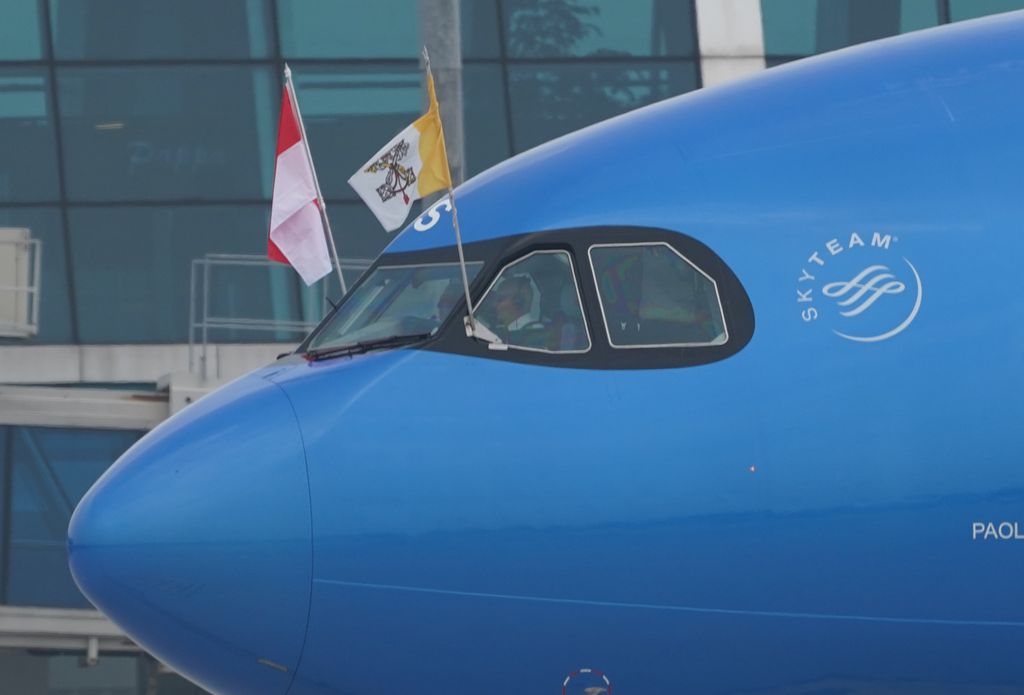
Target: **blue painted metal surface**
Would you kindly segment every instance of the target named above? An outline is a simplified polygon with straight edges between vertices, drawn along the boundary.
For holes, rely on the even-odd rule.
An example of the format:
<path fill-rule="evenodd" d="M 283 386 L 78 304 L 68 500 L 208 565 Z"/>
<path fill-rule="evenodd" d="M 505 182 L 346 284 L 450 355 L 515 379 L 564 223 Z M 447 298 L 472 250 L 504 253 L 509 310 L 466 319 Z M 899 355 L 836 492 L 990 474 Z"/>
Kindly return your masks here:
<path fill-rule="evenodd" d="M 1024 641 L 1024 542 L 973 539 L 974 522 L 1024 520 L 1022 396 L 1024 298 L 1019 289 L 1024 158 L 1024 13 L 922 32 L 786 66 L 740 84 L 681 97 L 555 141 L 479 176 L 460 189 L 459 210 L 467 241 L 596 224 L 650 226 L 686 233 L 709 245 L 735 271 L 752 300 L 757 326 L 752 342 L 730 359 L 696 367 L 639 371 L 564 369 L 410 349 L 268 368 L 205 399 L 145 438 L 88 494 L 71 525 L 71 559 L 76 579 L 94 602 L 162 659 L 223 692 L 339 693 L 558 693 L 567 674 L 585 665 L 607 672 L 617 693 L 720 693 L 875 692 L 994 693 L 1024 688 L 1020 649 Z M 802 270 L 851 270 L 880 257 L 912 263 L 924 288 L 919 315 L 898 337 L 868 344 L 844 340 L 827 325 L 803 319 Z M 389 253 L 451 245 L 450 219 L 441 209 L 430 230 L 403 232 Z"/>
<path fill-rule="evenodd" d="M 149 651 L 214 692 L 249 693 L 285 693 L 302 650 L 308 613 L 311 576 L 311 533 L 308 483 L 301 437 L 292 409 L 283 393 L 257 372 L 218 391 L 166 421 L 126 452 L 81 500 L 69 527 L 69 555 L 73 577 L 89 599 Z"/>

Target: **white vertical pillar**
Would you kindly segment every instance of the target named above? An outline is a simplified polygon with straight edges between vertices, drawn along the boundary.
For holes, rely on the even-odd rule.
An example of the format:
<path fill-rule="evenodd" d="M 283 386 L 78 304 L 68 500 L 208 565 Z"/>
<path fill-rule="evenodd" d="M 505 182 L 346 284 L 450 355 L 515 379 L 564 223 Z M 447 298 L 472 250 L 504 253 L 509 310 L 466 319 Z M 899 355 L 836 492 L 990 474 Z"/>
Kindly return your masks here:
<path fill-rule="evenodd" d="M 696 0 L 696 14 L 701 60 L 702 81 L 705 88 L 721 84 L 764 70 L 766 66 L 761 8 L 761 0 Z"/>

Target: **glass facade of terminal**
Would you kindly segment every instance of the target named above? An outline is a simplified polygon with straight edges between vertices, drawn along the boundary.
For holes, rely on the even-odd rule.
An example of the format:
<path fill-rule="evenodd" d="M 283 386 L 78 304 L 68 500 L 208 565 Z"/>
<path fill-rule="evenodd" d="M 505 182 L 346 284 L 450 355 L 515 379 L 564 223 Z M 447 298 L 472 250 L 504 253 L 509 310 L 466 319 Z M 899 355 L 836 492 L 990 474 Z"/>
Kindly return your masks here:
<path fill-rule="evenodd" d="M 6 0 L 0 37 L 0 226 L 27 226 L 43 243 L 43 281 L 39 335 L 30 340 L 42 343 L 179 343 L 187 340 L 190 261 L 207 253 L 264 253 L 274 160 L 274 141 L 283 64 L 291 64 L 342 257 L 372 258 L 388 239 L 345 181 L 380 144 L 418 115 L 422 104 L 416 0 L 341 2 L 334 0 L 181 0 L 171 3 L 148 0 Z M 472 175 L 518 152 L 588 124 L 701 86 L 694 0 L 466 0 L 461 9 L 467 173 Z M 762 0 L 766 57 L 770 65 L 901 32 L 1023 7 L 1023 0 Z M 311 305 L 290 270 L 279 269 L 221 275 L 212 291 L 222 314 L 310 320 Z M 222 341 L 266 340 L 268 336 L 235 331 L 215 336 Z"/>
<path fill-rule="evenodd" d="M 130 446 L 144 434 L 136 431 L 10 426 L 0 426 L 0 577 L 0 604 L 53 607 L 88 608 L 89 604 L 74 585 L 67 564 L 66 547 L 67 529 L 73 509 L 94 481 Z"/>
<path fill-rule="evenodd" d="M 769 67 L 804 57 L 886 37 L 952 22 L 1020 9 L 1024 9 L 1024 0 L 761 0 L 766 60 Z"/>
<path fill-rule="evenodd" d="M 0 28 L 0 200 L 0 226 L 27 226 L 43 243 L 43 283 L 38 343 L 181 343 L 187 341 L 190 261 L 209 253 L 265 253 L 283 65 L 290 63 L 340 253 L 345 258 L 373 258 L 388 238 L 348 185 L 347 178 L 381 145 L 418 115 L 423 106 L 416 0 L 345 1 L 329 0 L 181 0 L 171 3 L 152 0 L 7 0 Z M 467 173 L 471 175 L 523 150 L 591 123 L 700 86 L 693 1 L 470 0 L 461 4 Z M 293 271 L 280 268 L 224 275 L 212 289 L 221 314 L 299 320 L 307 307 Z M 216 339 L 266 341 L 268 335 L 228 332 Z"/>

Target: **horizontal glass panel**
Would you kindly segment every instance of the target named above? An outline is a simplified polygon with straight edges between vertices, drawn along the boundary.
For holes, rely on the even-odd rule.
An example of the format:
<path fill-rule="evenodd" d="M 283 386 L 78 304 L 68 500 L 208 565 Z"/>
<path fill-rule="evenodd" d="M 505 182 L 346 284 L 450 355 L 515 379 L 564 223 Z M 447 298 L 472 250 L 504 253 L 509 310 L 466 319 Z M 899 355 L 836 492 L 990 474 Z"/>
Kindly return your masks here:
<path fill-rule="evenodd" d="M 815 54 L 939 24 L 939 0 L 762 0 L 762 10 L 766 56 L 803 56 Z"/>
<path fill-rule="evenodd" d="M 192 59 L 268 58 L 272 53 L 270 11 L 266 0 L 176 0 L 172 2 L 152 0 L 50 0 L 54 49 L 57 59 L 68 60 Z"/>
<path fill-rule="evenodd" d="M 64 607 L 89 607 L 74 584 L 67 567 L 66 544 L 67 526 L 74 507 L 95 480 L 141 436 L 142 432 L 28 427 L 6 427 L 11 455 L 6 464 L 12 466 L 12 498 L 10 540 L 11 547 L 9 585 L 6 599 L 9 604 Z M 0 452 L 1 459 L 7 452 Z"/>
<path fill-rule="evenodd" d="M 43 69 L 27 68 L 0 68 L 0 203 L 10 201 L 39 202 L 56 201 L 59 193 L 54 125 L 51 113 L 51 102 L 48 77 Z"/>
<path fill-rule="evenodd" d="M 695 63 L 688 61 L 668 63 L 595 63 L 513 66 L 509 68 L 515 150 L 520 151 L 591 124 L 654 102 L 695 89 L 698 85 L 698 71 Z"/>
<path fill-rule="evenodd" d="M 40 27 L 38 0 L 4 0 L 0 23 L 0 60 L 31 60 L 43 58 L 43 42 Z"/>
<path fill-rule="evenodd" d="M 58 73 L 68 197 L 73 201 L 269 198 L 275 154 L 279 91 L 277 79 L 270 68 L 207 67 L 61 68 Z"/>
<path fill-rule="evenodd" d="M 192 261 L 208 254 L 249 254 L 265 257 L 270 210 L 268 205 L 74 208 L 70 211 L 71 258 L 74 265 L 75 297 L 80 323 L 80 338 L 82 343 L 138 343 L 187 342 Z M 211 270 L 207 305 L 209 316 L 286 321 L 318 321 L 323 315 L 323 305 L 301 291 L 297 273 L 285 265 L 275 264 L 257 267 L 216 266 Z M 261 343 L 273 339 L 298 343 L 303 334 L 232 329 L 209 334 L 211 339 Z M 202 285 L 197 281 L 196 311 L 197 321 L 202 311 Z M 337 297 L 336 280 L 332 274 L 326 278 L 332 297 Z M 339 251 L 345 249 L 344 239 L 338 238 Z"/>
<path fill-rule="evenodd" d="M 37 208 L 0 208 L 0 227 L 21 227 L 30 229 L 32 238 L 41 240 L 41 270 L 39 326 L 39 335 L 29 339 L 0 339 L 0 343 L 7 342 L 16 344 L 35 343 L 69 343 L 74 342 L 70 313 L 70 299 L 67 282 L 65 243 L 60 212 L 57 207 Z"/>
<path fill-rule="evenodd" d="M 278 0 L 278 10 L 282 50 L 286 58 L 418 58 L 424 40 L 419 33 L 419 0 L 375 0 L 371 2 L 338 2 L 334 0 Z M 472 0 L 461 3 L 462 55 L 467 58 L 490 58 L 498 56 L 497 17 L 494 0 Z"/>
<path fill-rule="evenodd" d="M 693 1 L 689 0 L 666 2 L 662 0 L 591 0 L 587 2 L 537 2 L 533 0 L 507 0 L 503 3 L 505 34 L 508 56 L 512 58 L 542 58 L 576 56 L 605 56 L 609 55 L 695 57 L 697 52 Z"/>
<path fill-rule="evenodd" d="M 956 21 L 1023 9 L 1024 9 L 1024 0 L 950 0 L 950 21 Z"/>

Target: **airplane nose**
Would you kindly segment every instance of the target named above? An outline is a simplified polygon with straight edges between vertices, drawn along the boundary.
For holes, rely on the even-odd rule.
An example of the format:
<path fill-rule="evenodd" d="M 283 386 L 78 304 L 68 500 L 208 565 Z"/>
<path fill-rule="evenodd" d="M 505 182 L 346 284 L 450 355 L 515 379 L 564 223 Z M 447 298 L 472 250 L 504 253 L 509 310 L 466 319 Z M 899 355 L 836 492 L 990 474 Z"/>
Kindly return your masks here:
<path fill-rule="evenodd" d="M 182 674 L 215 693 L 285 694 L 299 662 L 308 616 L 312 567 L 312 545 L 308 482 L 303 445 L 292 407 L 280 387 L 253 375 L 201 399 L 155 429 L 122 456 L 85 496 L 71 519 L 68 542 L 71 571 L 82 592 L 142 647 Z"/>

